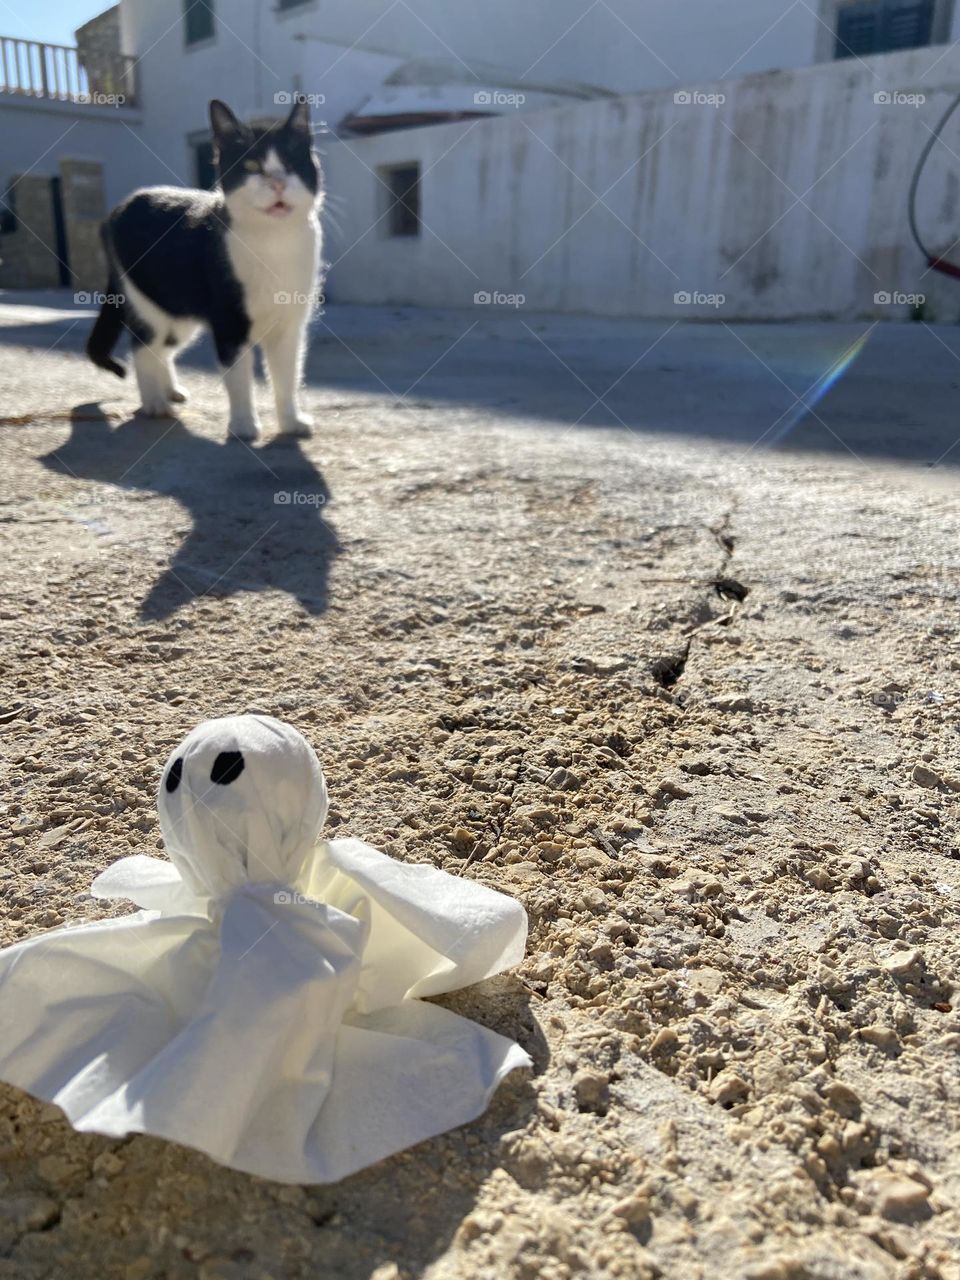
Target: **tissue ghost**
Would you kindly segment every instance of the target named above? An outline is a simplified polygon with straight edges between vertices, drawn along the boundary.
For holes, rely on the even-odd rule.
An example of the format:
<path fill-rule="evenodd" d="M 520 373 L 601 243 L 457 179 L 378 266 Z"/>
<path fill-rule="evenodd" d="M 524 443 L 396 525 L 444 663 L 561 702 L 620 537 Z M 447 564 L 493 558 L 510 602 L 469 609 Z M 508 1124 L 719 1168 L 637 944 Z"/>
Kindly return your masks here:
<path fill-rule="evenodd" d="M 76 1129 L 115 1136 L 144 1132 L 195 1148 L 224 1165 L 283 1182 L 330 1182 L 480 1115 L 504 1075 L 531 1062 L 517 1043 L 421 998 L 462 988 L 514 966 L 523 956 L 528 920 L 520 903 L 485 886 L 426 865 L 403 864 L 357 839 L 321 840 L 328 794 L 313 748 L 293 728 L 267 716 L 244 715 L 205 722 L 170 755 L 159 785 L 160 826 L 169 861 L 140 854 L 120 860 L 95 880 L 90 891 L 100 899 L 128 899 L 142 909 L 133 914 L 45 933 L 0 952 L 0 1078 L 60 1107 Z"/>

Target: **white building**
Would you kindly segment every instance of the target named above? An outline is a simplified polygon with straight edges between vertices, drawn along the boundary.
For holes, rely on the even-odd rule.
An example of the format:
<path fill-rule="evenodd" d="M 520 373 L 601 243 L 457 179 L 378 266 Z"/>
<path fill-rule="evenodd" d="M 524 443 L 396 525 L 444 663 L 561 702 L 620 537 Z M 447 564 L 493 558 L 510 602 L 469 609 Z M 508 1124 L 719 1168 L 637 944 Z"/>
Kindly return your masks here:
<path fill-rule="evenodd" d="M 867 268 L 855 291 L 908 278 L 913 265 L 896 199 L 905 166 L 927 135 L 914 115 L 871 116 L 874 89 L 924 90 L 935 108 L 958 69 L 951 43 L 960 35 L 960 7 L 951 0 L 508 0 L 124 0 L 80 32 L 89 47 L 92 29 L 130 58 L 127 102 L 103 107 L 82 90 L 91 53 L 79 51 L 80 91 L 50 91 L 50 47 L 35 46 L 32 68 L 11 78 L 5 45 L 0 46 L 0 188 L 22 174 L 57 177 L 62 160 L 101 162 L 105 206 L 144 182 L 209 183 L 211 176 L 207 107 L 211 96 L 225 98 L 241 117 L 263 119 L 285 115 L 292 91 L 311 99 L 337 219 L 344 231 L 329 238 L 332 299 L 467 305 L 475 291 L 522 292 L 537 306 L 660 315 L 682 285 L 734 294 L 738 315 L 844 314 L 846 279 L 836 266 L 844 242 Z M 834 239 L 808 224 L 796 240 L 794 212 L 772 239 L 814 244 L 813 255 L 773 258 L 768 229 L 792 198 L 777 175 L 789 172 L 808 204 L 826 196 L 819 169 L 845 173 L 834 162 L 848 144 L 857 148 L 868 134 L 875 173 L 891 172 L 886 219 L 861 217 L 875 182 L 867 170 L 824 217 Z M 700 96 L 729 101 L 729 110 L 691 116 L 673 92 L 698 85 Z M 929 205 L 942 248 L 950 245 L 951 187 Z M 782 277 L 798 269 L 811 300 L 805 311 Z M 728 268 L 754 237 L 750 276 Z M 815 302 L 817 272 L 824 278 L 823 306 Z"/>
<path fill-rule="evenodd" d="M 418 104 L 440 116 L 483 109 L 474 94 L 524 92 L 527 110 L 544 105 L 543 90 L 588 86 L 618 94 L 740 77 L 752 72 L 801 67 L 833 59 L 946 41 L 960 35 L 960 13 L 949 0 L 716 0 L 385 0 L 120 0 L 123 51 L 137 55 L 141 98 L 147 117 L 144 139 L 182 182 L 203 177 L 207 103 L 211 96 L 224 96 L 242 117 L 277 115 L 276 95 L 295 89 L 312 96 L 317 114 L 337 136 L 371 98 L 403 118 L 416 113 Z M 391 75 L 414 82 L 405 91 L 383 86 Z"/>

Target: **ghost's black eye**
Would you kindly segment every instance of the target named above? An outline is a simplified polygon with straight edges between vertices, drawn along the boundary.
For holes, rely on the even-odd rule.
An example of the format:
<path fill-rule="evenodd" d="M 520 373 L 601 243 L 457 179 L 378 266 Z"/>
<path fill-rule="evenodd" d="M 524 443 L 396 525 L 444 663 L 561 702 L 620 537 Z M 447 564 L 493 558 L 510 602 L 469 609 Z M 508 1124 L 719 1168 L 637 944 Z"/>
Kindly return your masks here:
<path fill-rule="evenodd" d="M 232 783 L 243 771 L 245 764 L 242 753 L 237 751 L 220 752 L 214 763 L 210 773 L 211 781 L 216 784 L 225 785 Z"/>
<path fill-rule="evenodd" d="M 176 791 L 180 784 L 182 775 L 183 762 L 183 758 L 177 758 L 171 766 L 165 780 L 165 789 L 168 793 L 172 793 Z"/>

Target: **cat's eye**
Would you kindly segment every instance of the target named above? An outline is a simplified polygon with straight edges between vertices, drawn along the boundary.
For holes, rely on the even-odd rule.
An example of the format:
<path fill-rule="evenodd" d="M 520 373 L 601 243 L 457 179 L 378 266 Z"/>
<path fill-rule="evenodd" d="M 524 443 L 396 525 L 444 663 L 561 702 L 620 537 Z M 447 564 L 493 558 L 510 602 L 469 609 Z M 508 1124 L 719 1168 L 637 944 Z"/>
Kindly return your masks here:
<path fill-rule="evenodd" d="M 244 162 L 244 168 L 249 172 L 254 173 L 262 171 L 262 167 L 259 161 L 251 159 L 249 159 Z"/>

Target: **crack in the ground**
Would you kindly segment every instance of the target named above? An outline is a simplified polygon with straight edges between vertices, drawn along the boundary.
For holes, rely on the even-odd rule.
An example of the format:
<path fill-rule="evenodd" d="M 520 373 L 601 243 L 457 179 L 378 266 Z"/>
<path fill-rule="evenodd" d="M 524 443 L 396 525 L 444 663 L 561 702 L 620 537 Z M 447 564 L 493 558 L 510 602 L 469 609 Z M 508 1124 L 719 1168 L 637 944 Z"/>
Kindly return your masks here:
<path fill-rule="evenodd" d="M 731 530 L 736 508 L 735 502 L 718 524 L 710 527 L 710 531 L 723 551 L 724 559 L 713 576 L 705 580 L 708 591 L 699 602 L 702 612 L 707 615 L 705 620 L 690 628 L 687 639 L 681 647 L 655 661 L 651 668 L 652 674 L 663 689 L 672 690 L 684 675 L 690 655 L 694 634 L 704 626 L 714 623 L 721 625 L 729 624 L 733 612 L 721 618 L 714 617 L 711 611 L 711 596 L 718 596 L 735 607 L 747 598 L 750 588 L 724 572 L 735 552 L 736 540 Z M 683 701 L 681 694 L 675 694 L 674 701 L 681 706 Z"/>
<path fill-rule="evenodd" d="M 723 600 L 732 600 L 742 604 L 751 590 L 736 579 L 729 577 L 722 577 L 715 580 L 713 585 L 716 592 Z"/>
<path fill-rule="evenodd" d="M 690 652 L 691 641 L 689 639 L 681 650 L 673 654 L 662 657 L 656 660 L 652 667 L 653 675 L 664 689 L 671 689 L 683 675 Z"/>
<path fill-rule="evenodd" d="M 733 556 L 735 549 L 735 539 L 730 531 L 732 520 L 736 510 L 736 503 L 729 511 L 725 513 L 719 524 L 715 527 L 711 527 L 711 531 L 727 557 Z"/>
<path fill-rule="evenodd" d="M 463 866 L 464 870 L 474 862 L 480 860 L 492 860 L 503 839 L 503 834 L 511 816 L 517 789 L 521 781 L 528 748 L 522 747 L 516 763 L 516 775 L 505 793 L 508 803 L 506 811 L 499 819 L 489 821 L 487 828 L 491 835 L 490 848 L 484 849 L 479 838 L 465 860 Z"/>
<path fill-rule="evenodd" d="M 50 1200 L 51 1207 L 36 1225 L 27 1226 L 15 1233 L 7 1245 L 0 1249 L 0 1258 L 11 1260 L 27 1238 L 33 1235 L 50 1232 L 61 1225 L 65 1202 L 58 1203 Z"/>

